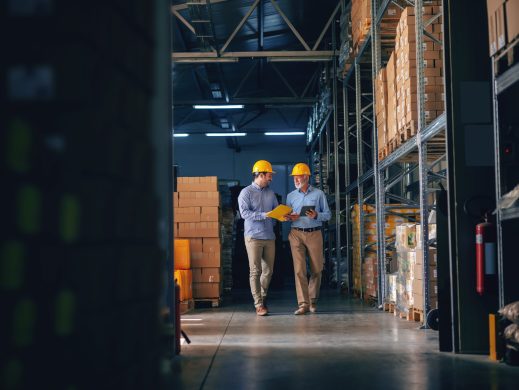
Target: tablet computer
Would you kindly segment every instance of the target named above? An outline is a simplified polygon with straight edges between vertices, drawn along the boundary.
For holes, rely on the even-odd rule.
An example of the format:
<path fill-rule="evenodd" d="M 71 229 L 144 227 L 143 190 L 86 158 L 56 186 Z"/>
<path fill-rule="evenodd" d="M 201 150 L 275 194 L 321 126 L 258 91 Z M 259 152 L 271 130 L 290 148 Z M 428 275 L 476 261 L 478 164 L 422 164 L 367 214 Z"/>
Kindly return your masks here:
<path fill-rule="evenodd" d="M 315 206 L 311 205 L 313 206 L 304 206 L 302 207 L 300 212 L 299 215 L 302 216 L 306 216 L 306 212 L 311 210 L 315 210 Z"/>

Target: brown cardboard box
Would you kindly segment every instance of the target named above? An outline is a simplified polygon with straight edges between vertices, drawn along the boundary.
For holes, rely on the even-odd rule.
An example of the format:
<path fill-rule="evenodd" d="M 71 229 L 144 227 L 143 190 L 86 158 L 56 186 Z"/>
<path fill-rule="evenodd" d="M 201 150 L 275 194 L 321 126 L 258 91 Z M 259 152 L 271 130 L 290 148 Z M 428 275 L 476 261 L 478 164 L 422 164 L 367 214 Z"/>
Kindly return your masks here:
<path fill-rule="evenodd" d="M 179 192 L 179 207 L 207 206 L 219 206 L 220 200 L 219 192 L 213 192 Z"/>
<path fill-rule="evenodd" d="M 178 192 L 174 192 L 173 195 L 173 208 L 178 207 Z"/>
<path fill-rule="evenodd" d="M 221 268 L 217 267 L 207 267 L 205 268 L 192 268 L 192 272 L 193 282 L 200 283 L 217 283 L 221 281 Z"/>
<path fill-rule="evenodd" d="M 506 11 L 506 15 L 507 35 L 509 43 L 513 41 L 519 34 L 519 0 L 507 0 L 505 5 Z"/>
<path fill-rule="evenodd" d="M 177 177 L 177 192 L 202 192 L 206 191 L 210 192 L 218 191 L 217 176 L 211 176 L 207 177 Z"/>
<path fill-rule="evenodd" d="M 203 243 L 202 238 L 191 238 L 189 239 L 190 245 L 190 250 L 191 254 L 197 252 L 202 252 L 203 248 Z"/>
<path fill-rule="evenodd" d="M 221 290 L 221 283 L 193 283 L 192 288 L 194 298 L 219 298 Z"/>
<path fill-rule="evenodd" d="M 173 224 L 174 238 L 178 238 L 179 236 L 178 225 L 179 224 L 174 222 Z"/>
<path fill-rule="evenodd" d="M 412 284 L 412 290 L 413 294 L 423 296 L 423 280 L 421 279 L 413 279 Z M 437 281 L 435 280 L 429 280 L 429 295 L 430 297 L 434 296 L 437 296 Z"/>
<path fill-rule="evenodd" d="M 437 250 L 433 248 L 429 248 L 429 265 L 432 266 L 437 264 Z M 416 264 L 423 264 L 423 259 L 421 250 L 417 249 L 416 252 Z"/>
<path fill-rule="evenodd" d="M 419 263 L 414 263 L 413 265 L 412 263 L 413 275 L 414 279 L 418 279 L 423 280 L 424 272 L 423 264 Z M 437 266 L 435 265 L 430 265 L 429 268 L 429 280 L 437 280 Z"/>
<path fill-rule="evenodd" d="M 217 207 L 202 207 L 201 210 L 201 221 L 208 222 L 218 222 L 219 220 L 219 208 Z"/>
<path fill-rule="evenodd" d="M 504 4 L 505 0 L 487 0 L 488 29 L 489 31 L 489 51 L 491 56 L 495 54 L 500 47 L 498 42 L 500 35 L 502 40 L 504 37 Z"/>
<path fill-rule="evenodd" d="M 206 253 L 215 252 L 220 253 L 221 251 L 221 243 L 219 238 L 204 238 L 203 241 L 203 252 L 208 252 Z"/>
<path fill-rule="evenodd" d="M 221 256 L 220 252 L 191 252 L 191 266 L 194 268 L 217 267 L 221 267 Z"/>
<path fill-rule="evenodd" d="M 187 238 L 214 237 L 219 237 L 220 233 L 220 226 L 218 222 L 196 222 L 192 223 L 186 222 L 188 223 L 179 223 L 179 236 Z"/>
<path fill-rule="evenodd" d="M 201 220 L 200 207 L 178 207 L 174 209 L 174 220 L 177 222 L 200 222 Z"/>
<path fill-rule="evenodd" d="M 423 295 L 415 294 L 413 290 L 413 306 L 414 308 L 419 310 L 423 310 L 423 302 L 424 300 Z M 429 296 L 429 303 L 430 309 L 437 309 L 438 305 L 437 296 Z"/>

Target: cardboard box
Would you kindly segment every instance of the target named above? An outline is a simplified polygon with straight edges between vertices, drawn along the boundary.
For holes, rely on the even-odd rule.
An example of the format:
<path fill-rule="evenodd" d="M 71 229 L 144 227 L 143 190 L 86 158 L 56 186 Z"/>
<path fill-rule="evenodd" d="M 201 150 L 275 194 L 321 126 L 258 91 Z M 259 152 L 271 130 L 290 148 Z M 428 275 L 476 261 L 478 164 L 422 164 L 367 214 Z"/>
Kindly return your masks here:
<path fill-rule="evenodd" d="M 218 184 L 216 176 L 211 176 L 207 177 L 177 177 L 177 192 L 203 192 L 205 191 L 210 192 L 218 191 Z"/>
<path fill-rule="evenodd" d="M 196 222 L 192 223 L 186 222 L 188 223 L 179 223 L 179 236 L 185 238 L 192 238 L 215 237 L 220 237 L 220 224 L 217 222 Z"/>
<path fill-rule="evenodd" d="M 404 224 L 396 226 L 396 232 L 395 230 L 396 238 L 396 244 L 397 248 L 401 248 L 405 250 L 413 250 L 416 246 L 416 224 Z"/>
<path fill-rule="evenodd" d="M 190 247 L 190 252 L 191 254 L 204 251 L 203 250 L 203 239 L 201 238 L 191 238 L 189 239 Z"/>
<path fill-rule="evenodd" d="M 193 296 L 196 300 L 196 298 L 219 298 L 221 291 L 221 283 L 193 283 Z"/>
<path fill-rule="evenodd" d="M 174 209 L 174 218 L 175 222 L 201 222 L 201 216 L 200 207 L 178 207 Z"/>
<path fill-rule="evenodd" d="M 203 241 L 203 252 L 211 253 L 213 252 L 220 253 L 221 251 L 221 243 L 219 238 L 204 238 Z"/>
<path fill-rule="evenodd" d="M 412 298 L 412 304 L 414 308 L 419 310 L 423 310 L 423 305 L 424 299 L 423 295 L 415 294 L 413 291 Z M 438 305 L 437 296 L 429 296 L 429 305 L 430 309 L 437 309 Z"/>
<path fill-rule="evenodd" d="M 193 282 L 198 283 L 217 283 L 221 281 L 221 268 L 217 267 L 208 267 L 204 268 L 193 268 L 192 270 L 193 278 Z"/>
<path fill-rule="evenodd" d="M 216 267 L 221 267 L 221 256 L 220 252 L 191 252 L 191 267 L 195 268 Z"/>
<path fill-rule="evenodd" d="M 180 237 L 179 236 L 178 225 L 179 224 L 174 222 L 173 225 L 174 238 Z"/>
<path fill-rule="evenodd" d="M 488 19 L 489 41 L 489 51 L 491 56 L 495 54 L 502 46 L 499 45 L 500 38 L 502 44 L 507 42 L 502 42 L 505 38 L 504 21 L 504 16 L 505 8 L 504 6 L 505 0 L 487 0 L 487 13 Z"/>
<path fill-rule="evenodd" d="M 508 42 L 511 43 L 519 34 L 519 0 L 508 0 L 505 5 L 506 11 L 506 18 L 507 34 Z"/>
<path fill-rule="evenodd" d="M 219 192 L 179 192 L 179 207 L 210 206 L 220 206 L 220 196 Z"/>
<path fill-rule="evenodd" d="M 173 206 L 174 208 L 178 207 L 178 192 L 174 192 L 173 195 Z"/>
<path fill-rule="evenodd" d="M 414 280 L 415 279 L 423 280 L 424 275 L 424 271 L 423 264 L 415 262 L 412 266 Z M 437 266 L 435 265 L 430 265 L 429 268 L 429 280 L 437 280 Z"/>
<path fill-rule="evenodd" d="M 429 248 L 429 265 L 434 267 L 437 263 L 437 250 L 434 248 Z M 423 264 L 423 260 L 422 251 L 420 250 L 416 250 L 416 264 Z"/>
<path fill-rule="evenodd" d="M 219 220 L 219 208 L 217 207 L 202 207 L 201 210 L 201 216 L 200 220 L 204 222 L 218 222 Z"/>
<path fill-rule="evenodd" d="M 412 284 L 412 291 L 414 295 L 417 295 L 424 296 L 423 291 L 423 279 L 413 279 Z M 429 297 L 436 296 L 437 296 L 437 281 L 435 280 L 429 280 Z"/>

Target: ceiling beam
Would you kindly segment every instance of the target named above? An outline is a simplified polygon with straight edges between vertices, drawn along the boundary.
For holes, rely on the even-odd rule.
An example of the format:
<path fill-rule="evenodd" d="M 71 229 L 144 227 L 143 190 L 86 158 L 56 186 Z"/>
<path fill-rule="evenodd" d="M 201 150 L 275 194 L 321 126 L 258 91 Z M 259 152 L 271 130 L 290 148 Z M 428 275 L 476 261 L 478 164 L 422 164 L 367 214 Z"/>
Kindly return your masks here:
<path fill-rule="evenodd" d="M 256 97 L 252 98 L 241 98 L 231 99 L 228 103 L 223 100 L 212 99 L 184 100 L 175 99 L 174 107 L 187 106 L 191 106 L 196 104 L 203 105 L 228 104 L 241 104 L 246 105 L 263 104 L 272 106 L 277 105 L 287 105 L 285 106 L 295 105 L 300 107 L 305 106 L 311 106 L 318 101 L 316 97 L 297 98 L 289 97 Z"/>
<path fill-rule="evenodd" d="M 172 61 L 180 63 L 211 62 L 236 62 L 243 59 L 266 58 L 275 61 L 332 61 L 334 54 L 334 52 L 330 50 L 308 51 L 251 51 L 229 52 L 223 53 L 219 56 L 216 51 L 206 52 L 172 52 Z M 335 56 L 337 56 L 339 52 L 335 51 Z"/>
<path fill-rule="evenodd" d="M 283 19 L 303 46 L 307 52 L 311 50 L 309 46 L 305 41 L 297 30 L 293 25 L 288 18 L 283 12 L 275 0 L 270 0 L 272 4 L 278 13 Z"/>
<path fill-rule="evenodd" d="M 178 11 L 186 9 L 189 7 L 189 1 L 188 1 L 183 4 L 180 4 L 171 6 L 171 11 L 174 12 L 175 10 Z M 211 4 L 221 3 L 222 2 L 228 1 L 230 0 L 209 0 L 207 1 Z"/>

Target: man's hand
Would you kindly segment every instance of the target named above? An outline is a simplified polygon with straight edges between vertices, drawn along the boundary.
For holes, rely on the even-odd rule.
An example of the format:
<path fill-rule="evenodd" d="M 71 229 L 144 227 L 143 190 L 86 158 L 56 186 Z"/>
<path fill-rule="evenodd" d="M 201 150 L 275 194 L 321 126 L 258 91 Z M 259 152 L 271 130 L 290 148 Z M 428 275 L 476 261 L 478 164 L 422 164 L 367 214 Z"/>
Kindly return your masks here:
<path fill-rule="evenodd" d="M 318 213 L 314 210 L 310 210 L 308 211 L 307 211 L 305 215 L 310 218 L 312 219 L 316 219 L 318 215 Z"/>
<path fill-rule="evenodd" d="M 286 214 L 284 217 L 286 222 L 287 221 L 292 221 L 290 222 L 297 221 L 299 219 L 299 215 L 294 213 L 290 213 L 292 214 Z"/>

